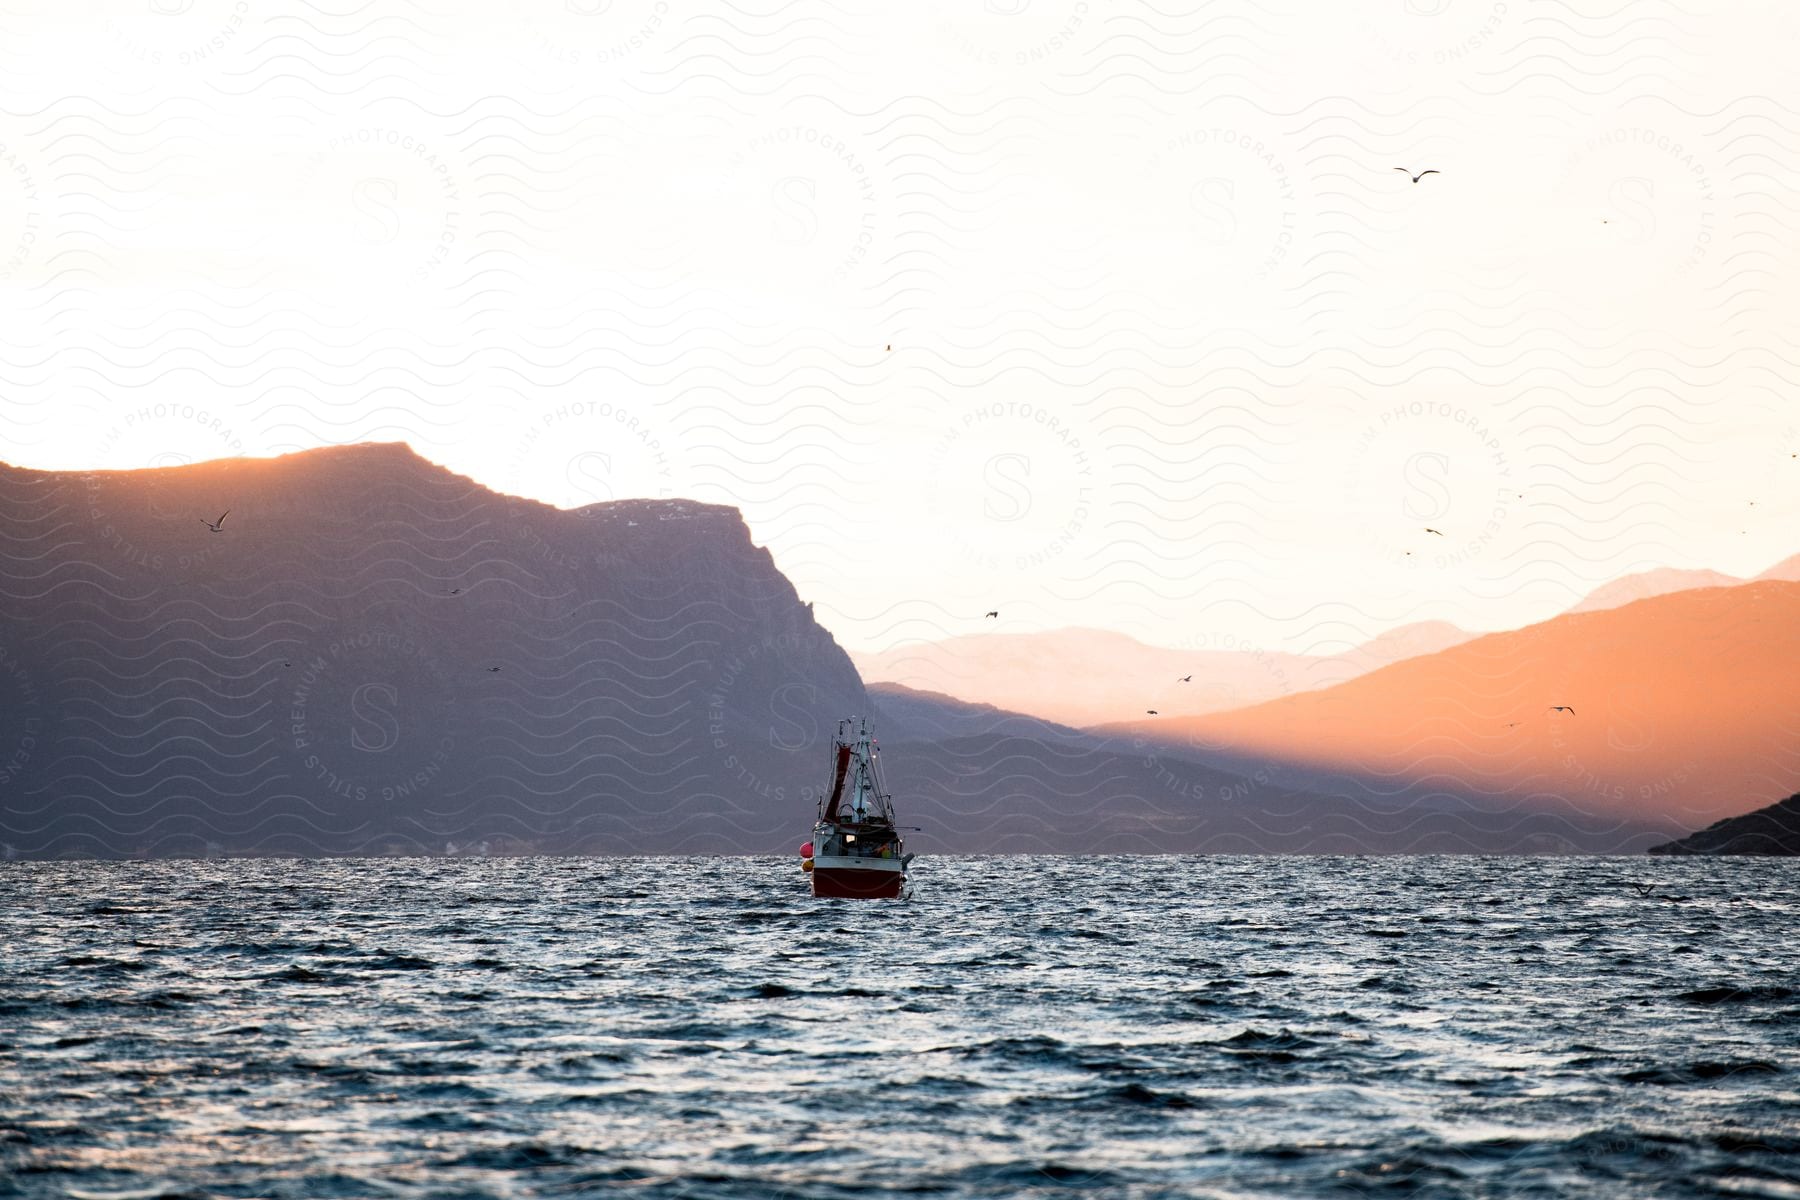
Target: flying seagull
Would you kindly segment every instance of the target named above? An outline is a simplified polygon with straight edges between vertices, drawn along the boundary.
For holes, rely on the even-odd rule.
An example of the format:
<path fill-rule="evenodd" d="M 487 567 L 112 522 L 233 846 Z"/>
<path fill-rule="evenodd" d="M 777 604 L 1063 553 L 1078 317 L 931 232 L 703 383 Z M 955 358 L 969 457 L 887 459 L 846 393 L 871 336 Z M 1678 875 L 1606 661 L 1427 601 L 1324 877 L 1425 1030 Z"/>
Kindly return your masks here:
<path fill-rule="evenodd" d="M 1158 715 L 1157 710 L 1146 710 L 1147 715 Z"/>
<path fill-rule="evenodd" d="M 1442 173 L 1435 169 L 1429 169 L 1413 176 L 1405 167 L 1395 167 L 1393 169 L 1409 175 L 1411 182 L 1415 184 L 1426 175 L 1437 173 Z"/>
<path fill-rule="evenodd" d="M 1657 885 L 1655 882 L 1649 883 L 1641 883 L 1633 882 L 1632 884 L 1638 891 L 1640 895 L 1648 896 Z"/>
<path fill-rule="evenodd" d="M 498 672 L 502 669 L 498 666 L 493 666 L 486 669 L 490 672 Z"/>
<path fill-rule="evenodd" d="M 1430 527 L 1425 527 L 1424 531 L 1429 534 L 1433 534 L 1439 536 L 1444 536 L 1441 531 L 1435 529 Z"/>
<path fill-rule="evenodd" d="M 1572 706 L 1560 705 L 1555 706 L 1550 706 L 1550 711 L 1565 711 L 1573 715 L 1576 713 Z"/>
<path fill-rule="evenodd" d="M 1178 682 L 1191 682 L 1192 678 L 1192 674 L 1179 678 Z"/>
<path fill-rule="evenodd" d="M 1507 728 L 1511 728 L 1515 727 L 1521 723 L 1516 721 L 1507 724 Z"/>
<path fill-rule="evenodd" d="M 984 613 L 984 619 L 991 618 L 997 619 L 998 615 L 997 609 Z"/>
<path fill-rule="evenodd" d="M 223 521 L 230 510 L 226 510 L 216 522 L 212 522 L 202 521 L 210 530 L 216 533 L 222 531 L 221 527 Z"/>

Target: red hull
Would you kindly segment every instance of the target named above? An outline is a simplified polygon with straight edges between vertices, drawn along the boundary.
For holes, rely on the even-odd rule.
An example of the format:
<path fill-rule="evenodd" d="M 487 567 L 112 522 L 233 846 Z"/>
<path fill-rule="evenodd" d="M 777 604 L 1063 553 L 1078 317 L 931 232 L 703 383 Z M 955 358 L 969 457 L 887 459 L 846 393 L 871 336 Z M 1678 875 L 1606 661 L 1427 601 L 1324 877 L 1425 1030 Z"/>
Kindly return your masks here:
<path fill-rule="evenodd" d="M 815 869 L 811 873 L 814 897 L 891 899 L 899 897 L 905 878 L 902 871 L 869 869 Z"/>

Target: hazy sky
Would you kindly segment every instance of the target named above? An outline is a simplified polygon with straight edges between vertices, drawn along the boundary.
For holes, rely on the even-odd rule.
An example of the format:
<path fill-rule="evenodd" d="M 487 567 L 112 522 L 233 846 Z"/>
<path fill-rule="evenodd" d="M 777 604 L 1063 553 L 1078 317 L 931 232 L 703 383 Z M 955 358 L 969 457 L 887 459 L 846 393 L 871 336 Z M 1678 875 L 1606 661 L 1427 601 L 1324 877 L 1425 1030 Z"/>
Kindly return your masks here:
<path fill-rule="evenodd" d="M 1324 651 L 1418 618 L 1500 629 L 1552 615 L 1601 582 L 1655 564 L 1753 573 L 1800 549 L 1800 19 L 1792 5 L 1602 0 L 1394 0 L 1146 5 L 1102 0 L 971 0 L 959 5 L 675 4 L 665 0 L 284 3 L 267 0 L 112 0 L 0 8 L 0 459 L 42 468 L 128 468 L 394 439 L 490 486 L 567 507 L 627 496 L 684 496 L 737 505 L 825 624 L 853 649 L 979 630 L 992 607 L 1012 630 L 1089 624 L 1180 647 L 1230 634 L 1278 649 Z"/>

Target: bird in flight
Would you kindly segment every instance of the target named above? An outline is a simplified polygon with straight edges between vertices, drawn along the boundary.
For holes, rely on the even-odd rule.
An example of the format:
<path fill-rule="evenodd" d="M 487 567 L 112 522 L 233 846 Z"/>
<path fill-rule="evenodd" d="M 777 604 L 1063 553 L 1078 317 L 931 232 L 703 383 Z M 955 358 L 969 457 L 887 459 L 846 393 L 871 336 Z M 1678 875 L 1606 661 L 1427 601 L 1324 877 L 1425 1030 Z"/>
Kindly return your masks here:
<path fill-rule="evenodd" d="M 1192 678 L 1192 674 L 1179 678 L 1178 682 L 1191 682 Z"/>
<path fill-rule="evenodd" d="M 1572 706 L 1562 705 L 1555 706 L 1550 706 L 1550 711 L 1565 711 L 1573 715 L 1576 713 Z"/>
<path fill-rule="evenodd" d="M 1158 715 L 1157 710 L 1146 710 L 1147 715 Z"/>
<path fill-rule="evenodd" d="M 1632 886 L 1636 888 L 1640 895 L 1648 896 L 1658 884 L 1654 883 L 1641 883 L 1633 882 Z"/>
<path fill-rule="evenodd" d="M 226 510 L 215 522 L 202 521 L 210 530 L 216 533 L 222 531 L 221 527 L 223 521 L 230 511 Z"/>
<path fill-rule="evenodd" d="M 1442 173 L 1435 169 L 1429 169 L 1416 175 L 1411 174 L 1406 167 L 1395 167 L 1393 169 L 1409 175 L 1411 182 L 1415 184 L 1426 175 L 1437 173 Z"/>
<path fill-rule="evenodd" d="M 452 588 L 448 595 L 455 595 L 460 593 L 461 589 L 459 588 Z"/>
<path fill-rule="evenodd" d="M 498 672 L 502 669 L 498 666 L 493 666 L 486 669 L 490 672 Z"/>
<path fill-rule="evenodd" d="M 997 619 L 998 615 L 997 609 L 984 613 L 984 619 L 991 618 Z"/>
<path fill-rule="evenodd" d="M 1430 527 L 1425 527 L 1424 531 L 1429 534 L 1433 534 L 1439 536 L 1444 536 L 1441 531 L 1435 529 Z"/>
<path fill-rule="evenodd" d="M 1521 723 L 1516 721 L 1514 722 L 1510 722 L 1507 724 L 1507 728 L 1511 728 L 1515 727 Z"/>

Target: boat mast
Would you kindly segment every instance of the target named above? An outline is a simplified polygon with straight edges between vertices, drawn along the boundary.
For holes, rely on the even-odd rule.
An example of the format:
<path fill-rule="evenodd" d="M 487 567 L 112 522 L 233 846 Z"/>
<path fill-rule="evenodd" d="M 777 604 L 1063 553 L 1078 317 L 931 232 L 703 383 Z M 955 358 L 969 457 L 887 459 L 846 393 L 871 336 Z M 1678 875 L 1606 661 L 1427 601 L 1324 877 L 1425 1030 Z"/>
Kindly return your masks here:
<path fill-rule="evenodd" d="M 858 743 L 859 782 L 863 790 L 861 802 L 877 821 L 890 825 L 893 821 L 891 799 L 881 781 L 876 763 L 877 752 L 873 748 L 871 734 L 865 717 L 860 723 Z"/>
<path fill-rule="evenodd" d="M 871 779 L 881 814 L 885 822 L 891 826 L 894 822 L 894 814 L 891 802 L 891 796 L 881 776 L 878 763 L 879 751 L 872 746 L 868 760 Z"/>
<path fill-rule="evenodd" d="M 857 824 L 873 822 L 893 825 L 892 801 L 879 776 L 875 760 L 876 756 L 866 718 L 847 718 L 840 721 L 831 749 L 833 784 L 831 792 L 820 800 L 820 819 Z"/>

